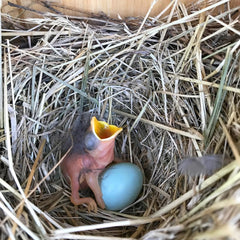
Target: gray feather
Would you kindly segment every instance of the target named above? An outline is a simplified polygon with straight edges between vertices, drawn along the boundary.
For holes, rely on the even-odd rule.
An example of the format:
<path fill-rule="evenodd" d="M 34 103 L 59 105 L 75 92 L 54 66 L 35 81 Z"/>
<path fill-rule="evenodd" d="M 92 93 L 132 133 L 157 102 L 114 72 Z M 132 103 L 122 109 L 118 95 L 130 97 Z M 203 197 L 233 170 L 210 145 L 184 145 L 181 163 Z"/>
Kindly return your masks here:
<path fill-rule="evenodd" d="M 189 157 L 182 160 L 179 165 L 178 169 L 180 173 L 181 174 L 186 175 L 192 177 L 198 176 L 202 174 L 205 175 L 211 175 L 215 172 L 222 167 L 223 163 L 223 159 L 224 159 L 222 155 L 204 155 L 206 156 L 198 157 Z"/>

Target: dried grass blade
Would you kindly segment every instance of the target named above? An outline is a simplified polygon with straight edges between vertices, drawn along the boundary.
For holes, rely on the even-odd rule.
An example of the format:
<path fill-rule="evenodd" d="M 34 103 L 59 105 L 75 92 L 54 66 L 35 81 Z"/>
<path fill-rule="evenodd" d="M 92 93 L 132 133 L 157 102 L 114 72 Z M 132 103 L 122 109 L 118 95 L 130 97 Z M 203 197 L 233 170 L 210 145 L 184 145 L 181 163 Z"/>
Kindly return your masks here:
<path fill-rule="evenodd" d="M 222 76 L 221 77 L 220 86 L 218 90 L 214 105 L 213 111 L 210 117 L 208 125 L 205 131 L 204 132 L 204 144 L 206 147 L 209 143 L 212 137 L 216 127 L 217 121 L 218 121 L 222 106 L 223 103 L 226 95 L 226 91 L 223 88 L 225 82 L 227 83 L 228 81 L 227 76 L 230 65 L 231 59 L 232 59 L 232 55 L 230 52 L 230 48 L 228 48 L 223 68 Z"/>
<path fill-rule="evenodd" d="M 130 133 L 133 129 L 134 128 L 135 128 L 138 123 L 141 119 L 144 113 L 145 112 L 147 107 L 149 103 L 152 98 L 152 94 L 151 94 L 148 100 L 145 104 L 144 106 L 137 117 L 136 118 L 130 129 Z"/>
<path fill-rule="evenodd" d="M 84 94 L 86 92 L 86 88 L 88 77 L 90 62 L 90 55 L 89 57 L 90 53 L 91 52 L 87 51 L 87 55 L 85 64 L 83 77 L 82 82 L 81 90 Z M 85 98 L 81 98 L 80 103 L 80 107 L 79 112 L 82 112 L 83 111 L 84 99 Z M 88 48 L 86 49 L 91 49 L 92 43 L 92 41 L 93 35 L 92 35 L 89 40 L 88 43 Z"/>
<path fill-rule="evenodd" d="M 46 139 L 43 139 L 40 145 L 38 154 L 34 162 L 32 169 L 28 178 L 27 184 L 25 189 L 24 192 L 25 195 L 29 195 L 28 194 L 30 187 L 35 171 L 37 167 L 37 165 L 42 154 L 44 146 L 46 142 Z M 19 208 L 17 212 L 17 213 L 16 217 L 19 218 L 22 212 L 24 205 L 23 203 L 22 203 Z M 14 236 L 16 229 L 17 225 L 18 224 L 14 223 L 12 228 L 12 232 Z"/>
<path fill-rule="evenodd" d="M 9 150 L 7 151 L 8 157 L 9 169 L 12 176 L 19 190 L 25 201 L 26 205 L 36 224 L 42 235 L 46 234 L 45 230 L 40 222 L 38 217 L 30 205 L 28 200 L 27 200 L 22 188 L 18 179 L 15 171 L 14 166 L 13 158 L 11 149 L 12 149 L 11 145 L 10 136 L 10 132 L 9 123 L 8 118 L 9 120 L 8 111 L 8 107 L 7 88 L 7 76 L 6 57 L 6 52 L 4 55 L 4 63 L 5 61 L 4 70 L 4 126 L 6 137 L 6 148 Z M 5 206 L 3 206 L 6 212 L 9 213 L 5 208 Z"/>
<path fill-rule="evenodd" d="M 223 129 L 224 134 L 225 134 L 229 144 L 235 157 L 235 160 L 240 167 L 240 155 L 239 150 L 235 144 L 232 138 L 225 125 L 221 118 L 219 120 L 221 125 Z"/>
<path fill-rule="evenodd" d="M 207 119 L 206 110 L 206 106 L 205 97 L 204 86 L 201 84 L 199 84 L 199 88 L 200 104 L 200 111 L 201 119 L 202 131 L 203 129 L 203 132 L 206 127 L 206 117 Z M 198 79 L 202 82 L 202 76 L 201 65 L 203 65 L 201 61 L 202 57 L 202 55 L 200 49 L 196 51 L 196 66 Z"/>
<path fill-rule="evenodd" d="M 29 229 L 28 229 L 24 223 L 23 223 L 10 211 L 9 210 L 1 201 L 0 203 L 0 207 L 3 211 L 9 218 L 13 220 L 13 222 L 14 222 L 33 239 L 36 240 L 40 240 L 40 238 L 34 233 Z"/>
<path fill-rule="evenodd" d="M 232 162 L 207 179 L 199 185 L 197 187 L 198 191 L 201 191 L 210 186 L 214 183 L 218 181 L 224 176 L 233 171 L 233 170 L 236 166 L 236 162 Z M 151 215 L 153 217 L 159 217 L 165 214 L 181 204 L 187 200 L 191 198 L 195 195 L 195 189 L 192 189 L 181 196 L 177 199 L 158 211 Z M 185 214 L 183 218 L 181 218 L 181 222 L 185 220 Z"/>
<path fill-rule="evenodd" d="M 187 219 L 198 211 L 206 206 L 209 202 L 222 194 L 228 190 L 231 189 L 234 184 L 235 183 L 240 180 L 240 172 L 234 176 L 230 177 L 226 183 L 225 181 L 223 185 L 218 188 L 211 194 L 207 197 L 203 199 L 200 203 L 189 212 L 185 215 L 184 216 L 181 220 L 181 222 Z M 219 177 L 216 175 L 220 172 L 216 172 L 212 177 Z M 236 162 L 231 162 L 233 163 L 231 164 L 236 166 Z"/>
<path fill-rule="evenodd" d="M 231 223 L 227 223 L 225 224 L 221 224 L 215 227 L 214 228 L 203 233 L 195 234 L 193 238 L 195 240 L 199 240 L 206 239 L 204 240 L 210 239 L 208 240 L 217 239 L 240 239 L 235 237 L 238 236 L 240 236 L 240 232 L 238 227 L 235 225 Z"/>
<path fill-rule="evenodd" d="M 228 29 L 229 30 L 233 32 L 239 36 L 240 38 L 240 31 L 239 31 L 236 29 L 230 26 L 216 18 L 210 15 L 210 19 L 211 18 Z M 238 22 L 237 20 L 236 23 Z"/>
<path fill-rule="evenodd" d="M 142 122 L 158 128 L 174 133 L 184 136 L 194 139 L 199 140 L 203 140 L 203 138 L 201 134 L 200 133 L 196 134 L 185 131 L 184 131 L 174 128 L 158 123 L 148 120 L 149 119 L 140 118 L 139 120 Z M 114 112 L 121 115 L 128 117 L 132 119 L 137 119 L 137 117 L 131 114 L 127 113 L 117 110 L 113 110 L 113 112 Z"/>
<path fill-rule="evenodd" d="M 60 229 L 52 231 L 52 236 L 56 238 L 60 238 L 59 237 L 69 233 L 80 232 L 92 230 L 100 229 L 117 227 L 128 226 L 145 224 L 153 222 L 159 219 L 157 218 L 143 218 L 139 217 L 138 219 L 133 219 L 135 220 L 129 219 L 121 221 L 111 222 L 96 224 L 95 224 L 84 226 L 71 227 L 63 229 Z"/>
<path fill-rule="evenodd" d="M 61 236 L 58 236 L 50 237 L 49 240 L 62 239 L 70 239 L 75 240 L 73 239 L 84 240 L 134 240 L 134 238 L 117 237 L 109 236 L 99 236 L 87 235 L 83 234 L 85 235 L 69 234 L 65 234 Z"/>
<path fill-rule="evenodd" d="M 98 105 L 98 101 L 96 99 L 89 96 L 84 92 L 74 87 L 68 83 L 64 81 L 53 75 L 47 71 L 38 67 L 35 68 L 40 71 L 41 73 L 41 71 L 53 79 L 61 83 L 75 92 L 80 94 L 82 96 L 86 98 L 90 101 Z M 50 92 L 49 91 L 47 95 L 46 93 L 46 100 L 53 94 Z"/>
<path fill-rule="evenodd" d="M 0 74 L 1 72 L 0 77 L 0 128 L 3 128 L 4 124 L 3 109 L 4 96 L 3 95 L 3 89 L 4 83 L 3 85 L 2 65 L 3 61 L 2 56 L 2 33 L 1 29 L 2 27 L 1 25 L 3 24 L 0 24 L 0 46 L 1 44 L 0 53 L 0 63 L 1 61 L 0 68 Z M 4 64 L 6 64 L 5 62 Z"/>
<path fill-rule="evenodd" d="M 21 194 L 17 191 L 5 181 L 4 180 L 0 178 L 0 184 L 4 187 L 10 192 L 17 198 L 20 200 L 21 200 L 19 205 L 16 207 L 19 207 L 24 201 L 24 200 Z M 39 214 L 40 214 L 46 218 L 50 222 L 55 226 L 60 229 L 61 229 L 61 226 L 57 223 L 46 213 L 42 211 L 37 207 L 30 202 L 31 207 Z M 6 216 L 4 220 L 0 222 L 0 226 L 2 226 L 8 218 Z M 30 196 L 29 194 L 28 198 Z"/>
<path fill-rule="evenodd" d="M 200 84 L 207 86 L 214 87 L 214 88 L 218 88 L 218 89 L 220 88 L 220 84 L 210 82 L 206 81 L 201 81 L 196 79 L 190 78 L 179 76 L 179 80 L 193 83 Z M 224 90 L 232 92 L 239 94 L 240 94 L 240 88 L 232 87 L 224 85 L 223 88 Z M 174 78 L 175 76 L 176 75 L 170 74 L 169 73 L 169 77 Z"/>

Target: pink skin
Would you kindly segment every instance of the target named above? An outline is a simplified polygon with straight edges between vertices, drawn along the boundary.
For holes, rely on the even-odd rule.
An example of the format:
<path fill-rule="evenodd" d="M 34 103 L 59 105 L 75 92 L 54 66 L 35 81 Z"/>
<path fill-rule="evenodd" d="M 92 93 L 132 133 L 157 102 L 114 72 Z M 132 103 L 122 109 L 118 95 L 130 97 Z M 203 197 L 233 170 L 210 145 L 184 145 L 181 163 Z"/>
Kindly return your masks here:
<path fill-rule="evenodd" d="M 71 185 L 71 202 L 75 205 L 88 204 L 88 211 L 97 211 L 97 205 L 103 209 L 106 207 L 102 198 L 102 193 L 98 181 L 99 174 L 103 171 L 105 167 L 111 163 L 114 159 L 114 151 L 115 139 L 121 130 L 114 134 L 109 138 L 104 139 L 100 139 L 96 149 L 80 154 L 73 151 L 74 148 L 69 152 L 63 160 L 61 164 L 61 168 L 65 177 L 70 181 Z M 82 198 L 79 197 L 79 190 L 87 187 L 89 186 L 95 196 L 96 201 L 90 197 Z"/>

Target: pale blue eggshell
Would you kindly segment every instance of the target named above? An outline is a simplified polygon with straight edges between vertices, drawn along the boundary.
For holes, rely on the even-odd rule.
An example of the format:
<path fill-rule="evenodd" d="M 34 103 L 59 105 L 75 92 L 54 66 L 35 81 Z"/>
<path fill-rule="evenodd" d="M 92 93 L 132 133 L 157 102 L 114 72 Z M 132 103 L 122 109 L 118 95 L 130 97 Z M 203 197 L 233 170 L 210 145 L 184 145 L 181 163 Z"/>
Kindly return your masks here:
<path fill-rule="evenodd" d="M 106 209 L 115 211 L 120 210 L 126 207 L 132 203 L 136 200 L 142 188 L 143 182 L 143 176 L 142 172 L 139 167 L 134 164 L 130 163 L 118 163 L 113 165 L 108 168 L 102 173 L 100 177 L 99 182 L 103 196 L 103 199 L 105 203 Z"/>

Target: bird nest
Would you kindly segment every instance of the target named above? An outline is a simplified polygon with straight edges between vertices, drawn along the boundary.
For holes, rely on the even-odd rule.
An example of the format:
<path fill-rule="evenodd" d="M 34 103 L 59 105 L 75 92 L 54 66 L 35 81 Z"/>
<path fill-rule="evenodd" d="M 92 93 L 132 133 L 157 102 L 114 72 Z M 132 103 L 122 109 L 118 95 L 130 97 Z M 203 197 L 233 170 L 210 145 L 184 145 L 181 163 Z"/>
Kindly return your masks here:
<path fill-rule="evenodd" d="M 33 19 L 19 19 L 2 14 L 2 51 L 1 114 L 0 119 L 1 129 L 0 196 L 1 238 L 15 234 L 17 239 L 196 239 L 232 239 L 239 235 L 240 159 L 240 59 L 239 22 L 235 15 L 238 9 L 229 9 L 217 16 L 211 16 L 207 11 L 227 1 L 213 1 L 209 7 L 199 10 L 178 5 L 176 1 L 170 14 L 166 18 L 159 17 L 131 18 L 120 20 L 111 19 L 104 16 L 93 16 L 75 17 L 49 13 Z M 96 212 L 88 212 L 86 206 L 74 206 L 70 201 L 70 188 L 62 176 L 59 165 L 63 153 L 62 142 L 76 118 L 85 113 L 124 128 L 116 140 L 115 155 L 124 161 L 133 162 L 144 171 L 144 185 L 138 199 L 124 210 L 116 212 L 100 209 Z M 182 175 L 178 165 L 187 157 L 200 157 L 207 154 L 212 156 L 209 161 L 218 153 L 224 156 L 223 166 L 216 172 L 211 175 L 202 175 L 192 178 L 191 173 Z M 92 192 L 80 192 L 81 196 L 91 196 Z"/>

